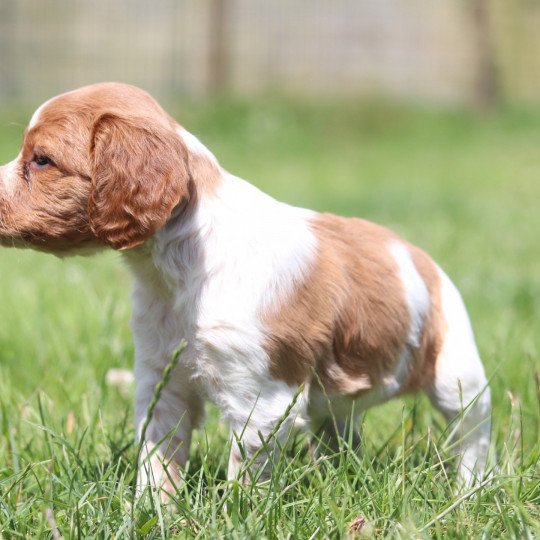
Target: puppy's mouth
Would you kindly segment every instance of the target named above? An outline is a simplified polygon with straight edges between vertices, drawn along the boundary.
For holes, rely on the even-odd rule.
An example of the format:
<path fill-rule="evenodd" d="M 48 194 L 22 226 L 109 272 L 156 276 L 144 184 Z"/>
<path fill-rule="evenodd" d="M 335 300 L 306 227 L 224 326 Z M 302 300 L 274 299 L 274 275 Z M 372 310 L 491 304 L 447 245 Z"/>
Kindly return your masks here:
<path fill-rule="evenodd" d="M 4 247 L 24 249 L 30 248 L 37 251 L 49 253 L 59 257 L 63 257 L 69 255 L 91 255 L 101 251 L 105 247 L 104 243 L 95 237 L 83 235 L 77 231 L 65 237 L 48 237 L 46 233 L 30 231 L 18 231 L 10 227 L 5 227 L 2 218 L 2 213 L 0 209 L 0 246 Z"/>

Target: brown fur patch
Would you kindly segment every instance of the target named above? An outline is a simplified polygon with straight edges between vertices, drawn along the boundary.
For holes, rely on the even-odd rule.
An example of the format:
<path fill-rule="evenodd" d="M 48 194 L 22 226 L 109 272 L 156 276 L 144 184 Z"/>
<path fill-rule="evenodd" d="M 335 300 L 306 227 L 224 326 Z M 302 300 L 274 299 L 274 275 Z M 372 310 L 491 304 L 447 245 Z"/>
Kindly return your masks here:
<path fill-rule="evenodd" d="M 409 329 L 409 315 L 395 261 L 386 247 L 394 236 L 390 230 L 359 219 L 344 218 L 328 214 L 320 214 L 311 223 L 319 243 L 315 265 L 303 283 L 299 284 L 292 298 L 282 298 L 275 311 L 264 319 L 268 330 L 268 351 L 272 360 L 272 374 L 290 384 L 298 384 L 309 379 L 313 370 L 329 392 L 355 394 L 374 387 L 395 365 Z"/>
<path fill-rule="evenodd" d="M 311 223 L 319 243 L 315 264 L 291 297 L 282 297 L 271 313 L 265 314 L 264 323 L 268 333 L 266 347 L 271 360 L 271 374 L 293 386 L 311 380 L 314 371 L 327 392 L 356 396 L 375 387 L 394 370 L 405 345 L 410 325 L 410 316 L 406 302 L 404 289 L 395 260 L 388 249 L 391 241 L 398 238 L 390 230 L 363 220 L 320 214 Z M 433 304 L 426 318 L 420 346 L 413 354 L 413 363 L 404 387 L 405 391 L 419 388 L 432 373 L 434 362 L 440 348 L 440 307 L 438 278 L 434 264 L 421 250 L 411 247 L 413 259 L 427 285 Z"/>
<path fill-rule="evenodd" d="M 70 246 L 90 243 L 93 237 L 89 228 L 85 209 L 90 189 L 90 182 L 79 175 L 64 157 L 70 151 L 76 162 L 80 157 L 78 140 L 74 137 L 72 148 L 68 148 L 60 136 L 56 145 L 53 137 L 57 130 L 53 127 L 50 133 L 42 134 L 32 131 L 26 136 L 17 168 L 15 178 L 11 178 L 10 194 L 0 192 L 0 240 L 5 245 L 23 246 L 28 243 L 40 249 L 51 249 L 61 251 Z M 48 156 L 54 160 L 54 164 L 38 168 L 32 160 L 35 154 Z"/>
<path fill-rule="evenodd" d="M 176 205 L 212 192 L 220 181 L 221 171 L 216 162 L 189 152 L 177 131 L 178 125 L 151 96 L 137 88 L 119 83 L 105 83 L 86 87 L 58 96 L 46 104 L 39 113 L 37 121 L 27 129 L 11 193 L 0 192 L 0 242 L 6 245 L 22 245 L 29 243 L 38 248 L 51 251 L 66 251 L 81 245 L 106 243 L 117 249 L 133 247 L 146 240 L 167 221 Z M 34 159 L 36 155 L 49 157 L 53 163 L 49 166 L 36 168 Z"/>
<path fill-rule="evenodd" d="M 147 239 L 166 222 L 175 206 L 188 198 L 189 175 L 186 162 L 187 152 L 180 138 L 170 127 L 162 127 L 158 122 L 148 123 L 144 118 L 132 117 L 121 117 L 106 112 L 95 123 L 91 140 L 92 186 L 88 207 L 88 214 L 92 233 L 116 249 L 125 249 L 138 245 Z"/>

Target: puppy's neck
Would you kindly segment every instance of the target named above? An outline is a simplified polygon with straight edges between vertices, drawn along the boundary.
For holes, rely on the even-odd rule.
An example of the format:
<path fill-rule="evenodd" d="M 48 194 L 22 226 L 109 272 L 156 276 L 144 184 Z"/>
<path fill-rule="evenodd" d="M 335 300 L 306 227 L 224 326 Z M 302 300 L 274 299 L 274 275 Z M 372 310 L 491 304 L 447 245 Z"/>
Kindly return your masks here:
<path fill-rule="evenodd" d="M 187 148 L 187 163 L 189 172 L 188 197 L 180 202 L 173 210 L 166 224 L 142 245 L 124 252 L 123 257 L 138 281 L 150 283 L 156 289 L 163 290 L 166 295 L 189 282 L 194 274 L 200 277 L 204 274 L 201 236 L 204 234 L 205 224 L 201 218 L 201 208 L 214 198 L 224 183 L 228 175 L 221 167 L 214 155 L 192 134 L 177 124 L 176 132 Z"/>
<path fill-rule="evenodd" d="M 189 200 L 176 207 L 167 223 L 144 244 L 123 253 L 125 260 L 139 282 L 153 283 L 166 294 L 172 294 L 176 291 L 203 287 L 209 275 L 223 270 L 231 260 L 245 260 L 246 246 L 252 246 L 261 258 L 265 254 L 276 259 L 282 249 L 282 237 L 290 240 L 298 227 L 288 225 L 292 219 L 295 224 L 299 219 L 303 223 L 310 213 L 280 203 L 243 180 L 221 170 L 219 178 L 214 183 L 215 191 L 209 192 L 194 180 Z M 252 264 L 248 259 L 246 265 Z"/>

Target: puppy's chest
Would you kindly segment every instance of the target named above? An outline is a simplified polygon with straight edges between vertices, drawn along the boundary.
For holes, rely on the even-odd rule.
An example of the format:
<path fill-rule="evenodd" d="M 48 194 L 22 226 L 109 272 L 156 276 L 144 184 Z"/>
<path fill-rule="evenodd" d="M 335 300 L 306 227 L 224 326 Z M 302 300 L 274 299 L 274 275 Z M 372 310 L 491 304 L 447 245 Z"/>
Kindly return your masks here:
<path fill-rule="evenodd" d="M 167 296 L 163 295 L 159 300 L 140 290 L 135 292 L 132 325 L 135 336 L 138 361 L 150 367 L 161 369 L 166 365 L 175 349 L 183 338 L 188 345 L 180 360 L 181 370 L 196 383 L 202 385 L 205 391 L 210 391 L 223 384 L 227 374 L 244 370 L 246 376 L 263 375 L 268 369 L 261 328 L 257 317 L 253 316 L 253 307 L 247 298 L 239 299 L 236 293 L 238 289 L 229 284 L 221 283 L 212 285 L 202 282 L 196 286 L 176 290 Z"/>

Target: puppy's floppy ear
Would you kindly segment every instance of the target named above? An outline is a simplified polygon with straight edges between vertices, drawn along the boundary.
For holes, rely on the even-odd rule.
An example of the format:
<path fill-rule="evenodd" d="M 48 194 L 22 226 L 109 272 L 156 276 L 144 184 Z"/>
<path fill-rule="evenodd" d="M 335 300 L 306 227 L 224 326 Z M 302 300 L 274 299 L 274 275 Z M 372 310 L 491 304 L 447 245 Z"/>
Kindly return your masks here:
<path fill-rule="evenodd" d="M 92 186 L 88 209 L 90 227 L 94 234 L 115 249 L 126 249 L 142 243 L 147 239 L 167 221 L 173 209 L 180 201 L 188 198 L 188 187 L 189 177 L 186 148 L 173 129 L 147 118 L 134 118 L 105 113 L 96 120 L 93 130 L 91 148 Z"/>

